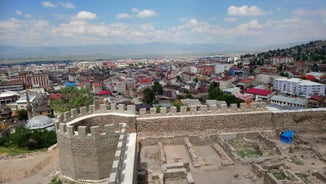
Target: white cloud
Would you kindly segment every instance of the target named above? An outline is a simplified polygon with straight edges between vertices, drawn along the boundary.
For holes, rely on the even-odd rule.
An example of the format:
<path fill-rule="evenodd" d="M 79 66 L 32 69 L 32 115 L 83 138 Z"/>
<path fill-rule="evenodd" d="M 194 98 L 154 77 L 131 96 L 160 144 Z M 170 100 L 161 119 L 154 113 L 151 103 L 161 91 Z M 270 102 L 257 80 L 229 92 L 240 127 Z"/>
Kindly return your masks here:
<path fill-rule="evenodd" d="M 131 11 L 135 13 L 141 12 L 140 11 L 140 10 L 136 8 L 132 8 Z"/>
<path fill-rule="evenodd" d="M 195 26 L 199 24 L 197 20 L 195 19 L 191 19 L 189 22 L 189 23 L 191 26 Z"/>
<path fill-rule="evenodd" d="M 42 4 L 44 7 L 49 8 L 54 8 L 58 6 L 49 1 L 43 1 Z"/>
<path fill-rule="evenodd" d="M 141 11 L 137 9 L 134 9 L 132 10 L 138 14 L 136 16 L 139 18 L 143 18 L 152 17 L 158 15 L 154 10 L 145 9 Z"/>
<path fill-rule="evenodd" d="M 301 16 L 306 15 L 307 12 L 303 9 L 296 9 L 293 13 L 294 15 Z"/>
<path fill-rule="evenodd" d="M 16 14 L 18 15 L 22 15 L 22 11 L 18 10 L 16 10 Z"/>
<path fill-rule="evenodd" d="M 120 13 L 116 15 L 116 19 L 127 19 L 132 18 L 129 14 L 125 13 Z"/>
<path fill-rule="evenodd" d="M 75 5 L 69 2 L 64 2 L 66 3 L 60 2 L 59 5 L 63 7 L 68 9 L 72 9 L 75 8 Z"/>
<path fill-rule="evenodd" d="M 31 18 L 34 17 L 30 14 L 25 14 L 25 17 L 27 18 Z"/>
<path fill-rule="evenodd" d="M 89 20 L 97 18 L 96 14 L 91 12 L 85 11 L 81 11 L 76 15 L 76 19 L 83 20 Z"/>
<path fill-rule="evenodd" d="M 14 31 L 21 27 L 22 26 L 20 21 L 14 18 L 11 18 L 5 21 L 0 21 L 0 31 Z"/>
<path fill-rule="evenodd" d="M 129 43 L 169 42 L 182 43 L 218 43 L 266 45 L 314 39 L 325 39 L 326 24 L 322 24 L 324 16 L 323 10 L 311 12 L 305 10 L 302 16 L 298 16 L 292 12 L 292 17 L 287 17 L 283 19 L 276 19 L 272 17 L 266 21 L 258 19 L 250 19 L 244 22 L 239 17 L 227 16 L 223 21 L 229 21 L 238 20 L 235 22 L 225 24 L 219 21 L 211 21 L 212 19 L 201 20 L 193 17 L 184 17 L 179 19 L 181 22 L 170 27 L 159 28 L 152 24 L 145 22 L 139 25 L 139 22 L 133 23 L 96 23 L 96 21 L 88 21 L 97 18 L 97 14 L 87 11 L 81 11 L 73 15 L 60 15 L 61 19 L 57 18 L 56 21 L 61 23 L 59 25 L 45 20 L 39 20 L 36 16 L 32 19 L 26 19 L 20 15 L 21 20 L 12 18 L 0 21 L 0 43 L 11 45 L 33 46 L 52 45 L 54 46 L 73 45 L 105 44 L 118 43 L 122 44 Z M 131 9 L 130 12 L 122 13 L 116 15 L 116 19 L 126 17 L 137 18 L 138 13 L 144 11 L 137 9 Z M 21 14 L 26 16 L 29 14 Z"/>
<path fill-rule="evenodd" d="M 259 21 L 255 19 L 254 19 L 247 23 L 240 24 L 232 29 L 228 30 L 228 34 L 232 36 L 239 35 L 246 35 L 255 34 L 259 34 L 259 29 L 263 28 L 263 25 L 259 24 Z"/>
<path fill-rule="evenodd" d="M 228 8 L 228 15 L 233 16 L 253 16 L 262 15 L 266 13 L 260 8 L 256 6 L 253 6 L 249 7 L 246 5 L 239 7 L 233 6 L 233 5 Z"/>

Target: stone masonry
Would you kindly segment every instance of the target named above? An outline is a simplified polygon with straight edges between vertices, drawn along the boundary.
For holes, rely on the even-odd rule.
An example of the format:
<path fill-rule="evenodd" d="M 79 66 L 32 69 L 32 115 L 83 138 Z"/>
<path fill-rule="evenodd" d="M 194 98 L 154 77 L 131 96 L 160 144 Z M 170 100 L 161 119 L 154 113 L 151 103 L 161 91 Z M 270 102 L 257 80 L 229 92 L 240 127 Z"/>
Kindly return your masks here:
<path fill-rule="evenodd" d="M 117 150 L 119 139 L 121 132 L 119 129 L 120 123 L 126 123 L 126 127 L 122 127 L 129 133 L 145 134 L 154 137 L 167 134 L 174 134 L 178 135 L 191 133 L 202 132 L 209 130 L 216 132 L 245 131 L 250 130 L 275 130 L 292 129 L 296 131 L 325 131 L 326 127 L 326 108 L 285 111 L 268 111 L 265 104 L 258 104 L 254 103 L 249 106 L 242 104 L 238 107 L 232 104 L 230 108 L 224 107 L 211 107 L 201 106 L 197 108 L 190 108 L 182 107 L 179 113 L 175 107 L 161 109 L 160 113 L 153 109 L 147 112 L 144 108 L 136 112 L 135 106 L 129 105 L 126 107 L 120 104 L 117 109 L 115 104 L 111 104 L 110 109 L 104 104 L 100 104 L 100 109 L 96 111 L 91 105 L 88 112 L 86 107 L 81 107 L 78 114 L 76 109 L 73 109 L 62 116 L 60 122 L 56 124 L 57 135 L 59 151 L 61 171 L 63 175 L 76 180 L 102 180 L 112 178 L 112 172 L 113 161 L 117 159 Z"/>

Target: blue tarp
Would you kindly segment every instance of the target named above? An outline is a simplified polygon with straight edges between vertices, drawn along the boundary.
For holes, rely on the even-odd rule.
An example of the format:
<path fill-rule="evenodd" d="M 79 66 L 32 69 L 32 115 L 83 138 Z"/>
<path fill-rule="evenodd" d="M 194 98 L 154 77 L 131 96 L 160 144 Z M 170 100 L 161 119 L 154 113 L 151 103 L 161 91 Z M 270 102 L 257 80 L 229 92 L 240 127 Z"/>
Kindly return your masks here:
<path fill-rule="evenodd" d="M 64 85 L 67 87 L 75 87 L 77 85 L 73 82 L 66 82 Z"/>
<path fill-rule="evenodd" d="M 293 141 L 292 137 L 295 133 L 296 132 L 289 130 L 291 131 L 282 132 L 280 136 L 280 140 L 285 143 L 292 143 Z"/>

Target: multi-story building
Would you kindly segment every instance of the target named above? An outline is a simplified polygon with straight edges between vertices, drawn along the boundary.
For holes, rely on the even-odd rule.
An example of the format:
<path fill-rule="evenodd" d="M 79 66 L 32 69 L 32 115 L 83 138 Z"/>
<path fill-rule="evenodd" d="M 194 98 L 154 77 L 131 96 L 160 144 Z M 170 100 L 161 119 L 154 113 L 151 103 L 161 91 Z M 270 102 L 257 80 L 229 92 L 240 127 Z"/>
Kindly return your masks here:
<path fill-rule="evenodd" d="M 11 81 L 1 81 L 0 84 L 0 91 L 8 90 L 9 91 L 20 91 L 24 90 L 24 82 L 19 80 L 15 80 Z"/>
<path fill-rule="evenodd" d="M 287 94 L 300 96 L 309 97 L 313 95 L 325 96 L 325 84 L 321 84 L 319 83 L 306 80 L 302 80 L 297 78 L 279 78 L 274 80 L 274 90 Z"/>
<path fill-rule="evenodd" d="M 31 73 L 20 73 L 20 75 L 10 78 L 13 80 L 18 80 L 23 81 L 25 85 L 29 85 L 33 87 L 40 87 L 45 88 L 49 86 L 49 78 L 48 74 L 42 73 L 37 74 Z"/>

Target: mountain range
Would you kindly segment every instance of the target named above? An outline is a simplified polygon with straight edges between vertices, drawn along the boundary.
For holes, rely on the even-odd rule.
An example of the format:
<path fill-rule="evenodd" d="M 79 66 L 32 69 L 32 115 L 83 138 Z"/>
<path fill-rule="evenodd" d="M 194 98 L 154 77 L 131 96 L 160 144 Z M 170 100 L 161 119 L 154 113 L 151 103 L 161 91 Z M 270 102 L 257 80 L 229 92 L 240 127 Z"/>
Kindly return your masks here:
<path fill-rule="evenodd" d="M 53 46 L 45 47 L 24 47 L 0 46 L 0 60 L 9 59 L 24 59 L 43 58 L 47 59 L 56 58 L 69 58 L 91 56 L 94 58 L 123 57 L 152 56 L 184 55 L 194 55 L 217 54 L 242 53 L 254 52 L 278 48 L 285 48 L 289 46 L 292 46 L 296 43 L 283 44 L 260 48 L 256 48 L 251 46 L 237 46 L 229 44 L 186 44 L 164 43 L 150 43 L 146 44 L 135 44 L 121 45 L 117 44 L 107 45 L 72 46 L 60 47 Z"/>

